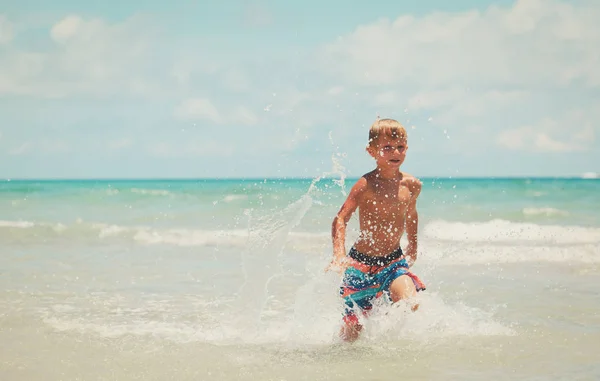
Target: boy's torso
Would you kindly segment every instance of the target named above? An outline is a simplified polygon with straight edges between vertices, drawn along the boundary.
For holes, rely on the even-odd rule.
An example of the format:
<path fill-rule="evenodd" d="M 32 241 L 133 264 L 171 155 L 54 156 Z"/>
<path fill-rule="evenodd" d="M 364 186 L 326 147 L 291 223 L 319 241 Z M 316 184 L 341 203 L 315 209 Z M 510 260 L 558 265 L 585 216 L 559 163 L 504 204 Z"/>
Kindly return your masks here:
<path fill-rule="evenodd" d="M 405 218 L 411 196 L 408 177 L 404 176 L 396 180 L 384 180 L 376 178 L 372 172 L 364 176 L 367 181 L 367 187 L 359 201 L 359 216 L 360 234 L 354 245 L 355 249 L 362 253 L 369 255 L 387 255 L 399 248 L 401 236 L 404 232 Z"/>

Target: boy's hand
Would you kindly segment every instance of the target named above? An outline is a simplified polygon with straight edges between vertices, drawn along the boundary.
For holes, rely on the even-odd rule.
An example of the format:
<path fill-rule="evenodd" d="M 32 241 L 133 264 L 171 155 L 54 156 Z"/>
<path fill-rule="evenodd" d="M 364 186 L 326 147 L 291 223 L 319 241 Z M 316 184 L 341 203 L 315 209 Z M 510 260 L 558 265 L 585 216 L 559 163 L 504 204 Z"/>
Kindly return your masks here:
<path fill-rule="evenodd" d="M 407 260 L 409 267 L 413 267 L 412 266 L 416 260 L 417 256 L 417 246 L 409 243 L 406 248 L 406 251 L 405 256 Z"/>
<path fill-rule="evenodd" d="M 335 271 L 340 274 L 340 275 L 344 273 L 349 263 L 345 256 L 341 258 L 334 258 L 330 263 L 325 269 L 325 272 L 331 271 L 331 270 Z"/>

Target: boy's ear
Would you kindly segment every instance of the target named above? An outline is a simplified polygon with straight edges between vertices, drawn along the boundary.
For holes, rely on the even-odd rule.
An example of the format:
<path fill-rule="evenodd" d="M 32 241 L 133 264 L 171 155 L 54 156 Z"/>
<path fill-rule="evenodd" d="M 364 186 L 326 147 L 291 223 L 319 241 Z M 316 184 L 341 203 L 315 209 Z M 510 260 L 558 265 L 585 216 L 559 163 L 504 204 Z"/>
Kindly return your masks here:
<path fill-rule="evenodd" d="M 370 156 L 374 157 L 375 153 L 375 149 L 372 146 L 368 145 L 367 145 L 365 149 L 366 151 Z"/>

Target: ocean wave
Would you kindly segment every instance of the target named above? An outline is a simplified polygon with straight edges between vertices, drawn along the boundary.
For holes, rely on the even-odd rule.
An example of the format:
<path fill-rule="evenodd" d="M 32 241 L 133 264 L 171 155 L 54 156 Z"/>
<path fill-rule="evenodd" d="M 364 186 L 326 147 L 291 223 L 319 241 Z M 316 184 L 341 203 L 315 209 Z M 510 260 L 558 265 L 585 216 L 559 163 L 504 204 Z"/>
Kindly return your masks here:
<path fill-rule="evenodd" d="M 541 197 L 547 195 L 547 192 L 537 191 L 529 191 L 527 194 L 534 197 Z"/>
<path fill-rule="evenodd" d="M 101 238 L 122 237 L 127 236 L 141 243 L 150 244 L 172 244 L 182 246 L 199 246 L 219 244 L 244 245 L 250 235 L 247 229 L 222 229 L 170 228 L 162 229 L 145 226 L 129 226 L 101 223 L 85 222 L 80 219 L 71 224 L 24 221 L 25 220 L 14 221 L 0 220 L 0 233 L 6 238 L 20 230 L 32 237 L 44 238 L 44 231 L 48 234 L 68 235 L 69 232 L 81 233 L 87 231 L 90 237 Z M 436 220 L 426 224 L 421 230 L 423 239 L 471 243 L 480 242 L 485 243 L 530 242 L 588 244 L 600 243 L 600 228 L 578 226 L 540 225 L 532 223 L 519 223 L 496 219 L 485 222 L 454 222 L 443 220 Z M 320 241 L 331 239 L 328 231 L 318 232 L 294 231 L 289 234 L 290 238 L 305 241 L 315 240 Z M 544 213 L 547 211 L 539 210 L 531 213 Z"/>
<path fill-rule="evenodd" d="M 161 196 L 167 196 L 171 195 L 171 192 L 167 191 L 168 190 L 156 189 L 146 189 L 136 188 L 132 188 L 129 190 L 133 193 L 144 195 Z"/>
<path fill-rule="evenodd" d="M 527 261 L 531 260 L 552 262 L 566 260 L 585 262 L 600 262 L 600 228 L 576 226 L 542 225 L 530 223 L 517 223 L 501 220 L 465 223 L 437 220 L 426 224 L 421 230 L 420 249 L 427 257 L 466 263 Z M 293 231 L 282 236 L 275 236 L 279 232 L 266 226 L 244 229 L 158 228 L 146 226 L 129 226 L 101 223 L 88 223 L 80 220 L 72 224 L 52 223 L 36 223 L 29 221 L 0 221 L 0 241 L 8 243 L 33 244 L 42 242 L 48 244 L 67 241 L 90 245 L 105 241 L 116 241 L 133 242 L 139 245 L 161 245 L 185 247 L 223 247 L 250 249 L 274 239 L 283 244 L 286 250 L 319 255 L 331 251 L 331 237 L 328 231 L 317 232 Z M 349 229 L 347 240 L 347 247 L 357 233 Z M 407 244 L 404 237 L 403 245 Z"/>
<path fill-rule="evenodd" d="M 207 229 L 179 228 L 161 229 L 145 226 L 129 226 L 101 223 L 92 223 L 79 220 L 73 224 L 52 223 L 23 221 L 0 221 L 0 238 L 7 243 L 14 242 L 26 243 L 45 242 L 52 239 L 65 239 L 69 240 L 76 238 L 81 241 L 113 240 L 124 239 L 136 242 L 143 245 L 202 246 L 206 247 L 217 246 L 242 248 L 247 246 L 249 238 L 257 238 L 268 239 L 268 234 L 263 234 L 258 230 L 252 232 L 242 229 Z M 323 245 L 329 243 L 329 233 L 291 232 L 287 237 L 293 248 L 306 250 L 312 248 L 316 245 Z"/>
<path fill-rule="evenodd" d="M 242 195 L 230 194 L 225 196 L 224 195 L 223 201 L 226 202 L 232 202 L 238 200 L 244 200 L 248 199 L 248 196 L 246 195 Z"/>
<path fill-rule="evenodd" d="M 449 241 L 492 243 L 505 243 L 534 242 L 546 244 L 595 244 L 600 243 L 600 228 L 577 226 L 547 225 L 541 225 L 530 223 L 511 222 L 505 220 L 495 219 L 485 222 L 452 222 L 441 220 L 433 221 L 424 227 L 423 232 L 427 238 Z"/>
<path fill-rule="evenodd" d="M 21 228 L 19 229 L 30 228 L 36 225 L 32 222 L 26 221 L 4 221 L 0 220 L 0 228 L 4 227 L 7 228 Z"/>
<path fill-rule="evenodd" d="M 58 332 L 81 332 L 104 338 L 118 338 L 126 336 L 151 336 L 182 343 L 203 342 L 224 345 L 277 343 L 296 345 L 301 344 L 316 345 L 337 343 L 340 320 L 340 301 L 335 293 L 324 293 L 322 289 L 336 289 L 338 280 L 334 277 L 324 275 L 308 281 L 295 296 L 281 291 L 270 299 L 280 298 L 286 302 L 257 307 L 262 318 L 260 326 L 256 326 L 249 318 L 239 319 L 239 312 L 244 306 L 237 300 L 230 297 L 204 301 L 201 296 L 159 295 L 146 294 L 140 299 L 120 295 L 116 297 L 110 294 L 93 294 L 83 297 L 71 298 L 65 302 L 39 308 L 38 312 L 44 323 Z M 367 328 L 362 340 L 367 345 L 395 345 L 390 339 L 408 339 L 430 344 L 431 340 L 461 337 L 513 336 L 514 330 L 498 322 L 493 313 L 469 306 L 447 302 L 433 292 L 421 297 L 421 308 L 418 314 L 411 313 L 406 306 L 375 305 L 371 318 L 362 322 Z M 163 319 L 166 313 L 171 317 L 167 320 Z M 251 304 L 257 301 L 245 301 Z"/>
<path fill-rule="evenodd" d="M 529 216 L 537 216 L 541 215 L 549 217 L 554 216 L 567 216 L 570 214 L 566 211 L 565 211 L 558 209 L 549 207 L 535 208 L 529 207 L 531 208 L 524 208 L 522 211 L 524 215 Z"/>
<path fill-rule="evenodd" d="M 588 264 L 600 264 L 600 247 L 597 243 L 589 244 L 563 246 L 538 244 L 534 245 L 516 245 L 470 244 L 459 242 L 451 244 L 436 242 L 425 242 L 421 247 L 418 263 L 425 268 L 429 268 L 441 265 L 460 266 L 534 263 L 550 263 L 562 265 L 571 263 Z"/>

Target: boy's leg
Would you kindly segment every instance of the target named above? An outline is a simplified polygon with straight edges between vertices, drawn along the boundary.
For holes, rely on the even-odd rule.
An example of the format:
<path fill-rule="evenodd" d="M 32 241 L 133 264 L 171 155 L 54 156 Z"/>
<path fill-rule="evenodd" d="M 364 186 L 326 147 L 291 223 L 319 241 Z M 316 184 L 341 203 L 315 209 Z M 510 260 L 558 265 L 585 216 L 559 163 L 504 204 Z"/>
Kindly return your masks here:
<path fill-rule="evenodd" d="M 356 314 L 361 312 L 364 316 L 372 307 L 370 301 L 375 295 L 377 291 L 374 287 L 370 292 L 373 280 L 369 277 L 362 264 L 353 260 L 350 265 L 346 270 L 343 277 L 343 282 L 340 288 L 340 296 L 345 299 L 345 312 L 343 318 L 343 324 L 340 330 L 339 335 L 343 340 L 351 342 L 358 339 L 362 327 Z"/>
<path fill-rule="evenodd" d="M 340 329 L 340 333 L 339 334 L 342 339 L 349 342 L 352 342 L 358 339 L 360 332 L 362 329 L 362 325 L 360 324 L 356 315 L 352 314 L 353 315 L 346 315 L 343 320 L 343 324 L 344 323 Z"/>
<path fill-rule="evenodd" d="M 394 303 L 400 300 L 406 300 L 415 297 L 417 293 L 416 287 L 411 277 L 407 275 L 402 275 L 394 280 L 391 284 L 389 289 L 390 297 Z M 419 306 L 416 302 L 412 307 L 413 312 L 417 310 Z"/>

